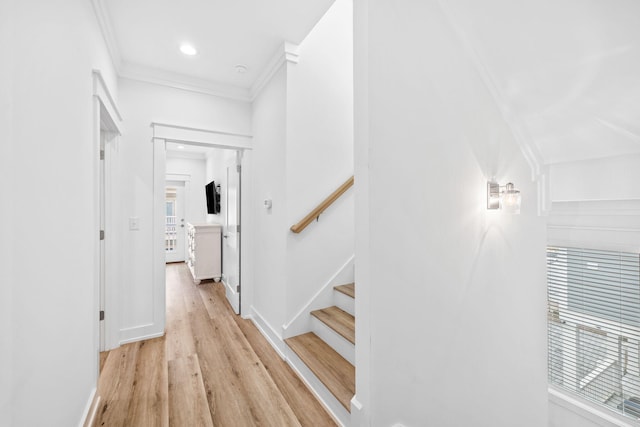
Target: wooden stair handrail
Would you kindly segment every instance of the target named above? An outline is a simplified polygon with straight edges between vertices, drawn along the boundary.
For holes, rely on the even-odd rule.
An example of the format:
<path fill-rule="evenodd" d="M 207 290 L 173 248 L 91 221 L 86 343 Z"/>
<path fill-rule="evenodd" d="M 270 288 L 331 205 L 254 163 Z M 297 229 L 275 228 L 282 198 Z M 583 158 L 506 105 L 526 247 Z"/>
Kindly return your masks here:
<path fill-rule="evenodd" d="M 295 233 L 299 233 L 303 230 L 315 219 L 319 217 L 324 211 L 353 185 L 354 181 L 354 176 L 352 176 L 307 215 L 295 225 L 291 226 L 290 230 Z"/>

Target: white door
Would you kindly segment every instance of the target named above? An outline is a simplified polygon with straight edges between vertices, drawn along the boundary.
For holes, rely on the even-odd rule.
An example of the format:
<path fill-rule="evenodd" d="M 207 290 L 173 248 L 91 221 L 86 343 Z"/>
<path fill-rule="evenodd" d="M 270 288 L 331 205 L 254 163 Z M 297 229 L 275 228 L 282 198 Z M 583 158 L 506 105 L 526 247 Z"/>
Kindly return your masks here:
<path fill-rule="evenodd" d="M 105 240 L 105 229 L 106 191 L 105 140 L 106 136 L 104 131 L 100 130 L 100 151 L 99 174 L 99 223 L 100 231 L 99 254 L 99 290 L 100 294 L 99 299 L 99 351 L 103 352 L 106 348 L 106 335 L 104 318 L 105 306 L 106 283 Z"/>
<path fill-rule="evenodd" d="M 185 262 L 185 187 L 184 182 L 176 181 L 166 181 L 166 187 L 165 214 L 166 218 L 165 223 L 165 251 L 167 263 L 176 262 Z"/>
<path fill-rule="evenodd" d="M 239 314 L 241 301 L 240 296 L 241 285 L 240 280 L 240 205 L 241 185 L 240 174 L 241 168 L 240 163 L 240 152 L 237 153 L 233 161 L 228 164 L 226 174 L 225 199 L 225 210 L 226 210 L 224 231 L 223 236 L 223 281 L 225 285 L 227 298 L 236 313 Z"/>

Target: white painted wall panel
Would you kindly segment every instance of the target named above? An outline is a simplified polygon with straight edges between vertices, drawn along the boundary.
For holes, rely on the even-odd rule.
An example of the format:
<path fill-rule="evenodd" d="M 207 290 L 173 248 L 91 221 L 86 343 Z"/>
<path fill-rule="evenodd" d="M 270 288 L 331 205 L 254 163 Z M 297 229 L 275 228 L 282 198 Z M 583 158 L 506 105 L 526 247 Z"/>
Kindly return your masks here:
<path fill-rule="evenodd" d="M 368 137 L 357 152 L 368 151 L 369 204 L 356 210 L 369 218 L 369 240 L 369 260 L 363 263 L 356 252 L 357 269 L 368 269 L 369 286 L 358 290 L 368 294 L 371 332 L 370 373 L 370 402 L 367 409 L 373 425 L 383 425 L 492 426 L 546 426 L 547 412 L 544 249 L 546 242 L 544 220 L 536 215 L 536 188 L 530 181 L 531 172 L 485 86 L 444 17 L 437 1 L 406 3 L 369 2 L 355 20 L 368 20 L 368 40 L 364 43 L 368 53 L 357 66 L 368 68 L 366 117 L 359 117 L 367 126 Z M 494 176 L 502 183 L 512 181 L 523 191 L 522 213 L 518 216 L 486 211 L 486 180 Z"/>
<path fill-rule="evenodd" d="M 13 52 L 12 48 L 14 32 L 13 23 L 13 2 L 0 2 L 0 55 L 3 59 L 0 69 L 0 132 L 2 132 L 2 143 L 0 143 L 0 180 L 7 191 L 3 193 L 0 211 L 0 233 L 3 237 L 0 241 L 0 350 L 0 407 L 0 425 L 12 425 L 13 350 L 13 318 L 12 314 L 13 298 L 13 243 L 14 239 L 12 222 L 13 218 L 13 213 L 11 201 L 13 197 L 15 173 L 12 160 L 13 122 L 12 106 L 13 100 Z"/>
<path fill-rule="evenodd" d="M 10 320 L 7 327 L 12 338 L 8 349 L 3 346 L 2 353 L 10 352 L 11 384 L 10 425 L 17 427 L 39 425 L 78 425 L 97 380 L 97 249 L 98 245 L 97 202 L 97 179 L 98 147 L 94 145 L 94 114 L 92 69 L 99 69 L 110 83 L 110 91 L 116 92 L 114 72 L 90 2 L 82 0 L 11 2 L 12 10 L 5 17 L 13 23 L 13 42 L 9 51 L 12 95 L 12 137 L 8 140 L 12 170 L 20 176 L 10 184 L 8 225 L 13 229 L 11 268 L 2 280 L 2 288 L 10 287 Z M 4 407 L 0 423 L 7 419 Z"/>
<path fill-rule="evenodd" d="M 286 187 L 286 127 L 286 68 L 282 67 L 262 90 L 254 102 L 252 112 L 254 144 L 252 155 L 254 179 L 252 193 L 254 197 L 249 208 L 255 210 L 253 263 L 254 269 L 254 283 L 250 302 L 264 318 L 271 328 L 278 331 L 285 320 L 286 306 L 286 271 L 285 262 L 286 258 L 287 208 Z M 272 199 L 272 209 L 266 210 L 263 205 L 264 199 Z M 243 310 L 247 307 L 243 299 Z"/>

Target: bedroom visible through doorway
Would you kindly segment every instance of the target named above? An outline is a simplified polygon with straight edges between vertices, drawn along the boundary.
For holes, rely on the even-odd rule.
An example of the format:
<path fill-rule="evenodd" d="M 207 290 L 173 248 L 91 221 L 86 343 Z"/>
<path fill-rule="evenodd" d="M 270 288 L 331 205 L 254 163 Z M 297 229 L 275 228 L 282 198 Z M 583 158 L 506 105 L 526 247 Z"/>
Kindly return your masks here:
<path fill-rule="evenodd" d="M 184 182 L 174 181 L 167 181 L 165 192 L 165 251 L 166 263 L 185 261 L 185 189 Z"/>

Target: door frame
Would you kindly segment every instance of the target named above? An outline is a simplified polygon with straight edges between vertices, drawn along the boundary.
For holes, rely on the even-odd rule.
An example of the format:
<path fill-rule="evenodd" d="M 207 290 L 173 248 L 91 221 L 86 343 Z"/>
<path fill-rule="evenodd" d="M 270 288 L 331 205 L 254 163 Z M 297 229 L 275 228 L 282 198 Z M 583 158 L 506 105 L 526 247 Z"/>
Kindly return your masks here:
<path fill-rule="evenodd" d="M 164 333 L 166 318 L 166 285 L 164 253 L 164 212 L 163 207 L 166 170 L 166 143 L 173 142 L 188 145 L 235 150 L 241 153 L 242 161 L 241 178 L 243 185 L 240 203 L 241 209 L 241 223 L 244 229 L 241 235 L 241 245 L 243 249 L 240 255 L 241 275 L 243 279 L 242 288 L 244 303 L 240 315 L 248 315 L 250 304 L 249 291 L 251 284 L 249 278 L 250 257 L 248 256 L 253 246 L 250 237 L 251 233 L 245 228 L 247 224 L 252 224 L 252 210 L 248 209 L 251 193 L 250 180 L 252 169 L 251 161 L 252 141 L 252 135 L 234 133 L 218 130 L 204 129 L 172 124 L 152 122 L 153 166 L 153 205 L 152 274 L 154 287 L 153 304 L 153 323 L 157 333 Z"/>
<path fill-rule="evenodd" d="M 228 242 L 223 240 L 222 249 L 222 266 L 223 272 L 222 281 L 224 285 L 227 299 L 235 312 L 237 307 L 237 315 L 242 313 L 242 246 L 242 192 L 243 194 L 242 184 L 243 152 L 237 149 L 232 163 L 237 169 L 231 173 L 237 174 L 238 186 L 237 207 L 236 220 L 238 228 L 235 232 L 237 235 L 236 239 L 237 251 L 239 255 L 238 264 L 238 273 L 237 284 L 238 288 L 234 289 L 227 278 L 230 276 L 225 275 L 224 249 Z M 225 216 L 225 222 L 223 230 L 223 238 L 227 239 L 229 216 L 229 194 L 228 190 L 229 182 L 229 172 L 230 164 L 226 164 L 226 169 L 227 175 L 225 185 L 225 209 L 227 210 Z M 237 299 L 237 303 L 232 302 Z"/>
<path fill-rule="evenodd" d="M 122 117 L 104 79 L 100 70 L 92 70 L 93 79 L 93 130 L 95 193 L 94 201 L 95 211 L 94 217 L 96 246 L 95 253 L 96 264 L 95 269 L 95 306 L 96 353 L 119 346 L 119 308 L 117 303 L 119 267 L 117 263 L 117 224 L 113 212 L 117 212 L 114 202 L 116 201 L 113 176 L 114 172 L 117 168 L 117 153 L 122 133 L 120 127 Z M 100 237 L 101 224 L 104 228 L 105 237 L 103 243 Z M 100 321 L 100 311 L 105 311 L 104 321 Z M 97 358 L 96 375 L 99 375 L 99 358 Z"/>

